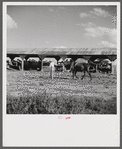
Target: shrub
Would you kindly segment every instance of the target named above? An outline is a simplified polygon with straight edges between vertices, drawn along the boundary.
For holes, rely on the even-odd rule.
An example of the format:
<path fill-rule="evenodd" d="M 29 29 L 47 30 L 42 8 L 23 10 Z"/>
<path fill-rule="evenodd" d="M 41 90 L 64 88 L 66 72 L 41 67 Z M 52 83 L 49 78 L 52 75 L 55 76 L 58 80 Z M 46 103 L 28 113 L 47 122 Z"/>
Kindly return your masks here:
<path fill-rule="evenodd" d="M 25 97 L 17 97 L 7 96 L 7 114 L 116 114 L 116 98 L 109 100 L 105 100 L 92 97 L 84 97 L 84 96 L 80 98 L 70 97 L 62 97 L 64 96 L 52 98 L 52 96 L 48 94 L 47 95 L 45 91 L 42 95 Z"/>

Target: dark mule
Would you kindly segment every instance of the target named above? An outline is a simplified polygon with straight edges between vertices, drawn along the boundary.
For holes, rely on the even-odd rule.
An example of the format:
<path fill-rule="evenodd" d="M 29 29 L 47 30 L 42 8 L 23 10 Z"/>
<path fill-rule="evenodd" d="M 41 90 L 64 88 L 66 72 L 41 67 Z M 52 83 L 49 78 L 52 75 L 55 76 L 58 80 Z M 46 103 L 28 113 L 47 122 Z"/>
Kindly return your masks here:
<path fill-rule="evenodd" d="M 73 61 L 71 58 L 69 61 L 67 60 L 63 62 L 64 66 L 65 66 L 66 70 L 70 70 L 71 65 Z"/>
<path fill-rule="evenodd" d="M 76 60 L 75 62 L 73 61 L 70 68 L 70 72 L 72 73 L 73 80 L 75 77 L 78 78 L 76 75 L 77 72 L 83 72 L 84 74 L 81 79 L 83 79 L 85 77 L 86 73 L 87 72 L 90 78 L 91 81 L 92 79 L 92 77 L 90 71 L 89 72 L 90 63 L 93 63 L 91 61 L 83 60 L 85 59 L 80 59 L 80 61 L 78 61 Z"/>

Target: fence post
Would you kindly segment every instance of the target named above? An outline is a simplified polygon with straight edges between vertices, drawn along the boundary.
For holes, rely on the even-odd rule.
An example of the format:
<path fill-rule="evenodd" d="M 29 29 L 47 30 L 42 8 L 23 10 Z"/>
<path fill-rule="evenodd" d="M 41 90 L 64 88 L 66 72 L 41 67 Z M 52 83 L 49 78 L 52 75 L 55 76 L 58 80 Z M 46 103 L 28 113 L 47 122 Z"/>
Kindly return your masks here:
<path fill-rule="evenodd" d="M 43 60 L 45 57 L 46 56 L 38 55 L 41 60 L 41 70 L 43 73 Z"/>
<path fill-rule="evenodd" d="M 20 70 L 24 71 L 24 57 L 25 59 L 26 55 L 21 54 L 23 55 L 18 55 L 21 57 L 22 61 L 22 69 Z"/>

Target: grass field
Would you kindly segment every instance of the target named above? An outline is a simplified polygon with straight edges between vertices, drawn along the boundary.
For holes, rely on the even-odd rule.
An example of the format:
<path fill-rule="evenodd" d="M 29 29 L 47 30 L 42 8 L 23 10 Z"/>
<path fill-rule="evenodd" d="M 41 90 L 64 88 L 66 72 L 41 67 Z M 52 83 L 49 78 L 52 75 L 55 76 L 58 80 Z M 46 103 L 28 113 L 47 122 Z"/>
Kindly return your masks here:
<path fill-rule="evenodd" d="M 70 73 L 66 72 L 61 74 L 55 73 L 53 81 L 50 78 L 49 71 L 45 67 L 44 72 L 36 71 L 27 71 L 7 70 L 7 113 L 10 114 L 116 114 L 116 80 L 117 80 L 115 75 L 111 75 L 96 73 L 92 73 L 92 77 L 93 77 L 92 81 L 89 81 L 89 77 L 87 75 L 84 80 L 76 79 L 78 80 L 73 80 Z M 84 74 L 79 73 L 77 74 L 79 77 Z"/>

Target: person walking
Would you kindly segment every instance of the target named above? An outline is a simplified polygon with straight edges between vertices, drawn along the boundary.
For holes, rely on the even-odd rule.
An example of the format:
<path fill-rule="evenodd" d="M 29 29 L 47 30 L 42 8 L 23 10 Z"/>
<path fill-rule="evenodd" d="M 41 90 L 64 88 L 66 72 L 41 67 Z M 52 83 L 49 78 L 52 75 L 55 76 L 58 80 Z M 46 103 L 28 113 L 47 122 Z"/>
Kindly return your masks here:
<path fill-rule="evenodd" d="M 50 76 L 52 80 L 53 78 L 55 69 L 55 65 L 53 61 L 50 63 Z"/>

